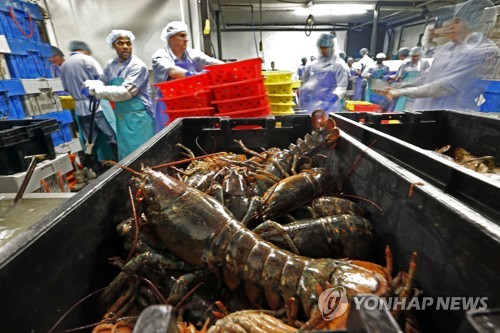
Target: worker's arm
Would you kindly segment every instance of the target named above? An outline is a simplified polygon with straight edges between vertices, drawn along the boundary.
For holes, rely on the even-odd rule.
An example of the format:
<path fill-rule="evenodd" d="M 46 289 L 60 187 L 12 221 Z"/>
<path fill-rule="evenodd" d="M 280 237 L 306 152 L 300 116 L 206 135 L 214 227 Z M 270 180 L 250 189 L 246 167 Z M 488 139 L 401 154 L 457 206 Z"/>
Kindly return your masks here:
<path fill-rule="evenodd" d="M 450 86 L 445 86 L 439 79 L 438 81 L 420 86 L 416 87 L 411 87 L 399 89 L 392 89 L 388 92 L 392 97 L 405 96 L 413 98 L 436 97 L 441 97 L 446 96 L 454 92 L 454 89 Z"/>

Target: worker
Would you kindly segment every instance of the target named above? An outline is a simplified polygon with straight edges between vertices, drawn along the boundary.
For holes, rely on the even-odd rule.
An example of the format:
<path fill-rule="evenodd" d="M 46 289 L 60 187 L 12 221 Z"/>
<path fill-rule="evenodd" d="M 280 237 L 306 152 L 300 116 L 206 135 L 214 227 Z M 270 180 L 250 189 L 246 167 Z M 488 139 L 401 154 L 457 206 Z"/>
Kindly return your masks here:
<path fill-rule="evenodd" d="M 301 57 L 301 63 L 298 68 L 297 71 L 297 79 L 302 81 L 304 72 L 307 62 L 307 57 L 303 57 L 302 59 Z"/>
<path fill-rule="evenodd" d="M 326 112 L 340 112 L 342 106 L 340 101 L 343 97 L 346 91 L 348 82 L 348 68 L 346 63 L 334 54 L 333 43 L 333 36 L 329 34 L 321 34 L 317 42 L 317 45 L 320 52 L 317 61 L 307 66 L 304 72 L 304 78 L 300 90 L 300 106 L 305 109 L 310 113 L 316 110 L 320 109 Z"/>
<path fill-rule="evenodd" d="M 353 98 L 354 92 L 354 88 L 356 80 L 356 70 L 353 68 L 354 60 L 352 57 L 348 57 L 347 59 L 348 73 L 348 84 L 346 93 L 345 98 L 349 100 Z"/>
<path fill-rule="evenodd" d="M 395 76 L 395 82 L 401 82 L 408 83 L 416 79 L 422 75 L 430 66 L 429 62 L 427 60 L 421 59 L 422 52 L 420 47 L 413 47 L 410 52 L 410 59 L 405 60 L 398 70 Z M 404 96 L 400 96 L 395 102 L 393 109 L 393 111 L 404 111 L 407 107 L 410 108 L 413 104 L 414 100 Z"/>
<path fill-rule="evenodd" d="M 372 67 L 376 63 L 369 57 L 369 50 L 366 48 L 362 48 L 359 52 L 361 59 L 353 64 L 353 65 L 356 70 L 356 78 L 354 94 L 354 100 L 365 100 L 366 91 L 367 83 L 367 79 L 364 78 L 363 75 L 368 68 Z"/>
<path fill-rule="evenodd" d="M 94 58 L 90 56 L 91 51 L 88 45 L 82 41 L 74 40 L 69 43 L 70 56 L 61 64 L 61 80 L 66 91 L 72 96 L 75 101 L 75 113 L 80 131 L 80 133 L 85 142 L 89 142 L 89 137 L 90 127 L 93 126 L 92 143 L 96 143 L 98 135 L 102 134 L 115 155 L 117 151 L 116 135 L 109 121 L 106 117 L 101 106 L 96 109 L 94 120 L 94 124 L 92 124 L 90 105 L 89 98 L 82 93 L 82 88 L 85 81 L 98 79 L 103 71 L 101 66 Z M 97 155 L 98 144 L 95 144 L 92 155 Z"/>
<path fill-rule="evenodd" d="M 150 100 L 149 75 L 145 63 L 132 53 L 132 44 L 135 38 L 132 32 L 127 30 L 112 30 L 105 40 L 116 52 L 117 57 L 109 61 L 105 66 L 103 75 L 96 81 L 86 81 L 85 85 L 89 90 L 90 94 L 102 99 L 106 99 L 115 103 L 115 111 L 117 122 L 117 132 L 118 156 L 120 161 L 139 147 L 154 135 L 154 122 Z"/>
<path fill-rule="evenodd" d="M 404 61 L 405 60 L 408 58 L 410 51 L 411 50 L 407 47 L 403 47 L 399 49 L 397 53 L 397 59 L 400 60 Z"/>
<path fill-rule="evenodd" d="M 362 74 L 363 78 L 367 80 L 367 83 L 365 97 L 365 101 L 369 101 L 378 104 L 379 104 L 383 101 L 378 96 L 374 96 L 373 90 L 382 90 L 379 88 L 383 88 L 385 91 L 385 87 L 381 87 L 382 83 L 381 80 L 384 80 L 386 75 L 389 74 L 389 67 L 383 64 L 383 61 L 386 60 L 386 55 L 383 53 L 378 53 L 376 56 L 376 62 L 372 66 L 367 68 Z"/>
<path fill-rule="evenodd" d="M 50 63 L 50 67 L 51 77 L 56 78 L 60 78 L 61 76 L 61 66 L 65 60 L 64 55 L 64 53 L 58 48 L 54 46 L 51 46 L 52 52 L 52 57 L 48 58 L 48 59 Z"/>
<path fill-rule="evenodd" d="M 490 17 L 483 17 L 483 8 L 495 6 L 490 0 L 470 0 L 457 6 L 453 21 L 449 27 L 450 35 L 450 41 L 441 47 L 437 53 L 431 66 L 421 77 L 397 88 L 390 88 L 387 93 L 389 99 L 401 96 L 416 98 L 412 110 L 445 110 L 478 111 L 477 101 L 484 90 L 486 84 L 483 80 L 494 73 L 498 64 L 499 48 L 490 40 L 486 38 L 484 31 L 487 24 L 493 26 L 496 20 L 497 13 L 495 9 L 487 11 Z"/>
<path fill-rule="evenodd" d="M 205 65 L 222 64 L 223 62 L 207 55 L 200 51 L 193 49 L 187 47 L 188 41 L 188 29 L 185 23 L 178 21 L 172 21 L 161 31 L 161 39 L 167 43 L 166 46 L 156 51 L 152 56 L 153 82 L 158 83 L 191 76 L 201 72 Z M 163 97 L 159 89 L 155 86 L 155 104 L 154 108 L 156 117 L 156 129 L 157 131 L 164 127 L 164 124 L 168 119 L 167 115 L 161 112 L 167 108 L 164 103 L 158 100 Z"/>

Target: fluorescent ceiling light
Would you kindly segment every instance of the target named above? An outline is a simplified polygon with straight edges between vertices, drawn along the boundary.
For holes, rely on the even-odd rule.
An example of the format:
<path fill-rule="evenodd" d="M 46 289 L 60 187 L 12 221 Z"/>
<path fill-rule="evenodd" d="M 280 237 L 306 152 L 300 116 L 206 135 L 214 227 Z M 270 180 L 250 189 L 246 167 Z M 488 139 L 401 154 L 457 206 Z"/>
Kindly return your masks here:
<path fill-rule="evenodd" d="M 300 8 L 295 10 L 293 14 L 302 15 L 307 15 L 311 14 L 315 16 L 328 15 L 340 16 L 351 15 L 360 15 L 364 14 L 369 10 L 373 10 L 373 5 L 359 4 L 315 4 L 307 8 Z"/>

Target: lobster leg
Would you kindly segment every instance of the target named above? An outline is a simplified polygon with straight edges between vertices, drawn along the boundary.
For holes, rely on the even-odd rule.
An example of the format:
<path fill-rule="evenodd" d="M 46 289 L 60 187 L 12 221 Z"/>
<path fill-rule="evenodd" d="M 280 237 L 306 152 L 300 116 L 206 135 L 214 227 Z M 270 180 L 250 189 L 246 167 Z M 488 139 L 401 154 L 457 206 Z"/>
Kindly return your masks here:
<path fill-rule="evenodd" d="M 266 240 L 270 241 L 275 236 L 280 236 L 283 241 L 287 246 L 286 250 L 290 250 L 292 252 L 296 254 L 300 253 L 295 244 L 291 238 L 288 234 L 286 229 L 281 225 L 273 221 L 265 221 L 254 229 L 252 231 L 259 235 Z"/>
<path fill-rule="evenodd" d="M 241 223 L 245 225 L 246 226 L 248 226 L 249 222 L 255 217 L 258 210 L 262 205 L 262 200 L 260 197 L 256 196 L 251 198 L 248 207 L 247 211 L 241 220 Z"/>
<path fill-rule="evenodd" d="M 206 276 L 208 272 L 207 270 L 199 270 L 192 273 L 185 274 L 178 278 L 172 288 L 167 300 L 167 304 L 175 305 L 180 302 L 187 293 L 189 291 L 189 287 L 195 283 L 202 282 Z"/>

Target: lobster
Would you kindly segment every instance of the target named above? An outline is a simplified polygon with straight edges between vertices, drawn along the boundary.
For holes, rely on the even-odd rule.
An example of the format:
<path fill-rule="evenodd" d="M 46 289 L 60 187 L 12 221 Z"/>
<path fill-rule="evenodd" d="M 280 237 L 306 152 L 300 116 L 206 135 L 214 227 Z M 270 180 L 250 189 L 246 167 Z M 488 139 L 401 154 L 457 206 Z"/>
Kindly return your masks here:
<path fill-rule="evenodd" d="M 273 221 L 266 221 L 252 230 L 266 240 L 282 248 L 288 249 L 294 253 L 314 258 L 342 258 L 367 259 L 373 249 L 373 229 L 371 223 L 367 220 L 359 216 L 347 214 L 343 214 L 310 219 L 304 219 L 284 225 L 283 226 Z"/>
<path fill-rule="evenodd" d="M 369 262 L 327 259 L 313 259 L 296 255 L 265 241 L 242 224 L 216 199 L 169 176 L 146 168 L 138 184 L 141 190 L 144 213 L 159 238 L 169 251 L 189 264 L 212 270 L 221 274 L 227 286 L 234 290 L 243 282 L 249 299 L 255 305 L 263 293 L 270 309 L 277 309 L 286 302 L 293 300 L 300 305 L 306 316 L 310 318 L 318 315 L 317 303 L 320 289 L 325 289 L 331 285 L 344 287 L 349 298 L 359 293 L 384 295 L 389 291 L 390 275 L 383 267 Z"/>

